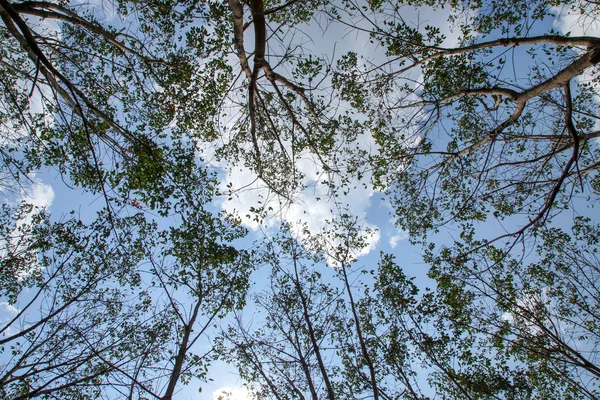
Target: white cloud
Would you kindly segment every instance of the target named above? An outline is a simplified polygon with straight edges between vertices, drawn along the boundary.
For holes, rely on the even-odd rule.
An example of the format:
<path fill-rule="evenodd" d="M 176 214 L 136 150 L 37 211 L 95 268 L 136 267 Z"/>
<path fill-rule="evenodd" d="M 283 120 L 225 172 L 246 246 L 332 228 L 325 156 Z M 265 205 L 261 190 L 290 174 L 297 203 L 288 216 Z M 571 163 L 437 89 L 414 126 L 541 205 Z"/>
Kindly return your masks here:
<path fill-rule="evenodd" d="M 47 185 L 42 184 L 40 180 L 35 180 L 35 173 L 28 176 L 30 180 L 30 187 L 23 190 L 18 188 L 28 184 L 21 181 L 22 175 L 14 170 L 8 162 L 0 168 L 0 195 L 4 195 L 11 200 L 14 200 L 14 195 L 20 194 L 23 200 L 31 202 L 30 193 L 35 200 L 34 204 L 43 207 L 49 206 L 54 196 L 52 189 Z M 31 92 L 26 108 L 21 111 L 24 120 L 33 120 L 41 116 L 45 125 L 50 126 L 54 123 L 53 112 L 49 111 L 47 101 L 55 97 L 54 91 L 48 86 L 39 80 L 35 81 L 35 85 L 29 80 L 18 79 L 15 84 L 14 90 L 24 92 Z M 25 124 L 10 118 L 0 122 L 0 147 L 17 146 L 23 146 L 17 141 L 36 133 L 31 131 L 31 124 Z M 62 32 L 57 22 L 50 18 L 40 18 L 36 16 L 27 16 L 26 22 L 35 34 L 41 37 L 56 40 L 60 39 Z M 13 114 L 15 105 L 11 103 L 0 105 L 0 110 L 8 115 Z"/>
<path fill-rule="evenodd" d="M 395 248 L 400 241 L 408 239 L 408 237 L 409 237 L 407 233 L 403 231 L 400 231 L 398 234 L 394 235 L 389 238 L 389 243 L 391 247 L 391 248 Z"/>
<path fill-rule="evenodd" d="M 280 221 L 290 223 L 299 237 L 303 236 L 304 226 L 313 234 L 319 234 L 330 228 L 337 215 L 345 213 L 355 216 L 360 220 L 365 221 L 374 191 L 372 185 L 362 183 L 370 181 L 370 174 L 365 172 L 361 182 L 355 179 L 345 185 L 349 191 L 332 196 L 329 187 L 322 183 L 322 179 L 332 180 L 334 178 L 323 175 L 321 164 L 310 152 L 305 151 L 295 155 L 297 169 L 304 175 L 303 184 L 307 189 L 296 193 L 291 205 L 268 190 L 265 184 L 257 178 L 256 174 L 243 165 L 227 165 L 223 163 L 210 163 L 229 172 L 221 181 L 221 191 L 227 194 L 230 189 L 234 194 L 229 200 L 226 196 L 219 204 L 222 209 L 231 212 L 236 211 L 243 219 L 245 225 L 252 230 L 276 227 Z M 372 53 L 366 55 L 374 64 L 385 58 L 385 49 L 381 47 L 374 48 L 370 44 L 370 36 L 333 23 L 322 40 L 304 42 L 305 50 L 313 54 L 338 55 L 351 50 L 364 54 L 367 47 L 372 49 Z M 408 6 L 405 17 L 421 28 L 428 24 L 441 27 L 446 37 L 444 46 L 454 46 L 458 44 L 459 30 L 453 31 L 447 22 L 448 15 L 446 10 L 423 7 L 418 10 Z M 223 105 L 223 115 L 220 117 L 225 134 L 221 136 L 224 143 L 229 140 L 226 133 L 235 126 L 234 122 L 238 117 L 238 108 L 234 102 L 225 101 Z M 355 141 L 347 144 L 341 134 L 337 143 L 344 148 L 378 152 L 377 145 L 368 131 Z M 371 230 L 365 241 L 365 246 L 357 251 L 353 256 L 365 255 L 376 248 L 381 238 L 376 226 L 365 222 L 362 228 Z M 249 209 L 264 206 L 265 210 L 270 210 L 265 221 L 257 221 Z M 202 150 L 203 156 L 214 154 L 213 145 L 205 145 Z M 399 234 L 389 239 L 396 244 L 405 237 Z M 290 143 L 284 143 L 285 148 L 291 153 Z M 344 157 L 340 157 L 339 163 L 347 162 Z M 414 74 L 418 76 L 421 72 L 417 68 Z M 346 105 L 339 101 L 342 110 Z M 343 170 L 344 165 L 335 165 Z M 249 145 L 247 150 L 253 151 Z"/>
<path fill-rule="evenodd" d="M 509 311 L 505 312 L 501 315 L 501 319 L 515 326 L 525 330 L 533 334 L 538 334 L 542 332 L 540 325 L 548 321 L 548 315 L 552 314 L 553 309 L 553 305 L 547 295 L 547 289 L 542 289 L 541 293 L 524 293 L 520 299 L 518 299 L 513 312 Z"/>
<path fill-rule="evenodd" d="M 23 260 L 27 259 L 26 253 L 30 255 L 29 260 L 32 262 L 28 265 L 22 265 L 20 269 L 14 272 L 16 279 L 20 280 L 41 269 L 36 260 L 36 251 L 30 247 L 32 245 L 29 233 L 35 223 L 33 220 L 33 216 L 37 211 L 33 209 L 16 221 L 16 226 L 12 235 L 0 239 L 0 257 L 4 257 L 9 251 L 16 254 L 23 253 Z M 33 205 L 39 209 L 47 208 L 51 206 L 55 197 L 53 187 L 44 183 L 33 173 L 28 176 L 31 184 L 27 187 L 22 187 L 20 194 L 20 200 Z M 0 303 L 2 307 L 9 311 L 16 310 L 15 308 L 6 303 Z"/>
<path fill-rule="evenodd" d="M 46 208 L 50 207 L 53 202 L 55 196 L 53 188 L 51 186 L 44 183 L 39 179 L 37 178 L 35 174 L 32 174 L 28 177 L 31 179 L 32 183 L 30 187 L 22 190 L 22 199 L 28 203 L 32 204 L 40 208 Z"/>
<path fill-rule="evenodd" d="M 573 36 L 598 36 L 600 32 L 600 23 L 592 11 L 587 15 L 581 13 L 581 10 L 589 9 L 591 7 L 596 7 L 595 5 L 591 5 L 587 2 L 579 1 L 571 6 L 566 5 L 553 7 L 552 11 L 558 15 L 553 25 L 560 30 L 564 34 L 570 33 Z"/>
<path fill-rule="evenodd" d="M 347 213 L 364 220 L 374 191 L 371 185 L 364 185 L 357 180 L 352 183 L 346 193 L 341 193 L 334 196 L 330 191 L 329 187 L 322 182 L 322 174 L 318 161 L 312 159 L 311 154 L 307 150 L 298 156 L 299 161 L 297 165 L 298 170 L 304 175 L 303 184 L 308 188 L 295 193 L 294 203 L 289 204 L 283 199 L 269 191 L 266 185 L 248 168 L 241 166 L 233 166 L 220 184 L 222 192 L 227 193 L 229 187 L 236 193 L 229 198 L 223 199 L 220 205 L 223 209 L 229 212 L 237 212 L 243 219 L 244 225 L 255 231 L 265 228 L 275 227 L 281 222 L 288 222 L 299 237 L 305 237 L 304 232 L 306 228 L 311 234 L 317 234 L 326 231 L 342 210 Z M 371 224 L 365 224 L 364 228 L 373 229 L 373 234 L 368 236 L 365 247 L 359 250 L 356 256 L 364 255 L 375 249 L 379 241 L 380 237 L 377 227 Z M 267 211 L 267 218 L 262 222 L 255 220 L 250 208 L 264 206 Z M 367 143 L 370 138 L 364 139 Z"/>
<path fill-rule="evenodd" d="M 377 246 L 379 242 L 381 237 L 380 232 L 379 230 L 373 230 L 372 232 L 367 238 L 367 245 L 361 249 L 358 253 L 358 256 L 366 255 L 370 252 L 374 250 Z M 373 229 L 373 228 L 372 224 L 368 228 Z"/>
<path fill-rule="evenodd" d="M 7 302 L 0 302 L 0 332 L 2 332 L 2 336 L 11 336 L 17 332 L 16 328 L 12 325 L 9 325 L 9 322 L 21 311 L 15 307 Z"/>
<path fill-rule="evenodd" d="M 214 391 L 212 394 L 211 400 L 252 400 L 253 398 L 246 388 L 240 387 L 234 388 L 236 387 L 223 387 Z"/>
<path fill-rule="evenodd" d="M 0 310 L 3 310 L 2 313 L 5 313 L 13 315 L 17 315 L 19 312 L 19 310 L 15 307 L 7 302 L 0 302 Z"/>

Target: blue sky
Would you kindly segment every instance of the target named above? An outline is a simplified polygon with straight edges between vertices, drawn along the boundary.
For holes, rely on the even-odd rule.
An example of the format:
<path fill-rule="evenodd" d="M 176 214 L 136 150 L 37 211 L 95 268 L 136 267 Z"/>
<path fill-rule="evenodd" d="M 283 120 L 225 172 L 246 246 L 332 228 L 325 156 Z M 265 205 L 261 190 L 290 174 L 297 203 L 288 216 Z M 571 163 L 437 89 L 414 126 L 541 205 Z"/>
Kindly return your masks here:
<path fill-rule="evenodd" d="M 360 251 L 358 265 L 375 265 L 381 251 L 395 254 L 408 275 L 416 277 L 419 285 L 424 286 L 432 284 L 426 276 L 427 266 L 422 262 L 420 249 L 409 244 L 406 233 L 396 227 L 390 214 L 392 210 L 384 196 L 369 186 L 357 181 L 349 185 L 352 189 L 346 194 L 331 200 L 329 189 L 321 182 L 325 178 L 310 153 L 300 154 L 298 167 L 305 175 L 304 183 L 308 189 L 298 193 L 293 205 L 284 204 L 262 184 L 251 170 L 241 165 L 212 162 L 212 166 L 220 171 L 222 189 L 231 184 L 235 188 L 245 187 L 229 200 L 225 197 L 215 200 L 213 206 L 217 209 L 239 213 L 250 233 L 244 244 L 250 247 L 253 242 L 276 231 L 280 222 L 287 222 L 297 227 L 298 236 L 302 237 L 300 226 L 306 225 L 312 233 L 318 233 L 328 228 L 332 219 L 344 208 L 363 221 L 364 227 L 374 230 L 368 245 Z M 31 177 L 31 185 L 23 189 L 19 196 L 39 206 L 48 208 L 57 220 L 74 210 L 82 220 L 91 219 L 104 204 L 103 197 L 77 192 L 66 186 L 57 172 L 50 170 L 43 170 Z M 231 400 L 246 400 L 235 372 L 223 363 L 216 363 L 211 369 L 209 375 L 214 381 L 202 385 L 204 391 L 199 394 L 197 383 L 193 382 L 178 393 L 176 399 L 212 399 L 219 388 L 228 388 L 235 392 Z M 333 54 L 334 46 L 338 55 L 348 51 L 364 52 L 368 45 L 368 38 L 357 34 L 349 35 L 345 27 L 335 26 L 324 34 L 318 34 L 308 43 L 306 51 L 326 55 Z M 591 23 L 574 15 L 561 15 L 555 23 L 555 28 L 573 35 L 599 35 L 600 28 L 596 22 Z M 450 47 L 457 44 L 456 34 L 450 31 L 445 21 L 447 14 L 444 10 L 434 11 L 424 8 L 405 19 L 425 21 L 432 25 L 440 26 L 448 38 L 444 46 Z M 260 201 L 274 210 L 262 225 L 245 216 Z M 14 313 L 14 309 L 0 298 L 0 324 Z M 363 135 L 359 144 L 362 148 L 376 151 L 376 147 L 369 135 Z M 207 160 L 213 160 L 211 146 L 201 149 L 200 156 Z M 451 238 L 452 230 L 437 235 L 440 244 Z M 381 49 L 375 49 L 370 56 L 376 58 L 380 55 Z M 261 273 L 256 273 L 256 287 L 260 287 Z M 16 198 L 11 199 L 5 198 L 5 202 L 16 202 Z M 581 76 L 582 81 L 591 78 L 588 76 Z M 320 32 L 316 28 L 311 32 Z"/>

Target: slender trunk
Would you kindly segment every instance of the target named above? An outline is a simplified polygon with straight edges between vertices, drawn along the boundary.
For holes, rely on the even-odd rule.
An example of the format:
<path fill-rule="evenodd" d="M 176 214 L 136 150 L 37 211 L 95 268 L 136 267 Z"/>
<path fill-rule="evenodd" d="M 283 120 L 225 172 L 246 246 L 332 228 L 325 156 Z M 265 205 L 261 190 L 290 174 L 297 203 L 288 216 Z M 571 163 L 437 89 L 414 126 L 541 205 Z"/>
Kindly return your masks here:
<path fill-rule="evenodd" d="M 301 301 L 304 321 L 308 330 L 309 336 L 319 367 L 321 373 L 327 390 L 327 397 L 331 400 L 335 400 L 335 395 L 320 351 L 320 347 L 315 334 L 313 325 L 308 312 L 308 304 L 299 281 L 299 278 L 296 254 L 293 254 L 293 259 L 295 275 L 294 283 Z"/>
<path fill-rule="evenodd" d="M 361 352 L 369 370 L 370 377 L 374 400 L 379 400 L 379 390 L 377 386 L 376 374 L 373 362 L 368 352 L 366 344 L 362 330 L 360 326 L 358 313 L 355 306 L 355 302 L 353 298 L 351 289 L 348 278 L 345 264 L 342 263 L 341 269 L 344 282 L 348 295 L 352 313 L 355 324 L 355 327 L 361 349 Z"/>
<path fill-rule="evenodd" d="M 191 317 L 188 323 L 184 327 L 184 331 L 172 371 L 170 377 L 168 386 L 161 400 L 171 400 L 174 393 L 181 374 L 182 369 L 188 349 L 188 345 L 196 318 L 197 318 L 202 300 L 198 299 Z"/>

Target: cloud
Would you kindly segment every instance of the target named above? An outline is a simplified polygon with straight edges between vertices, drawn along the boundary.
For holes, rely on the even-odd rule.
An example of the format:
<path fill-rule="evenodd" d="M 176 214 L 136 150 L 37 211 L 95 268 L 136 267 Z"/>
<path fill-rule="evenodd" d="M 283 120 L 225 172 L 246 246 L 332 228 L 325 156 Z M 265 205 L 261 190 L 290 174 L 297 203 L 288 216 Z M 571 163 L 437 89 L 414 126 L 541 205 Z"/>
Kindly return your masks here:
<path fill-rule="evenodd" d="M 15 307 L 7 302 L 0 302 L 0 328 L 2 332 L 2 336 L 10 336 L 18 332 L 13 325 L 15 324 L 9 325 L 8 323 L 21 311 Z"/>
<path fill-rule="evenodd" d="M 557 15 L 554 25 L 557 28 L 564 34 L 570 33 L 571 36 L 598 36 L 600 33 L 600 22 L 592 12 L 588 14 L 582 14 L 581 11 L 591 6 L 585 2 L 580 1 L 570 6 L 566 5 L 552 7 L 552 11 Z"/>
<path fill-rule="evenodd" d="M 366 246 L 361 249 L 358 253 L 358 257 L 359 256 L 367 255 L 370 252 L 376 249 L 376 248 L 379 243 L 381 236 L 380 231 L 378 230 L 373 230 L 371 234 L 367 236 L 366 241 Z M 369 225 L 369 226 L 372 230 L 373 225 Z"/>
<path fill-rule="evenodd" d="M 26 189 L 22 190 L 22 199 L 28 203 L 32 204 L 40 208 L 46 208 L 50 207 L 53 202 L 55 195 L 53 188 L 49 185 L 44 183 L 39 179 L 37 178 L 35 174 L 30 174 L 29 178 L 31 179 L 32 183 L 30 187 Z"/>
<path fill-rule="evenodd" d="M 2 310 L 2 313 L 12 314 L 13 315 L 17 315 L 19 312 L 19 310 L 15 307 L 7 302 L 0 302 L 0 310 Z"/>
<path fill-rule="evenodd" d="M 554 314 L 554 310 L 555 306 L 547 294 L 547 290 L 545 287 L 540 293 L 523 293 L 521 297 L 517 301 L 513 309 L 505 312 L 501 315 L 501 319 L 516 327 L 524 330 L 532 334 L 542 334 L 542 327 L 551 319 Z M 556 321 L 551 321 L 552 325 L 559 326 L 562 324 L 555 324 Z"/>
<path fill-rule="evenodd" d="M 242 217 L 244 225 L 255 231 L 277 227 L 280 222 L 288 222 L 301 238 L 305 227 L 311 234 L 319 234 L 331 228 L 332 223 L 338 215 L 346 213 L 355 216 L 362 221 L 366 220 L 372 197 L 375 191 L 370 183 L 370 173 L 363 171 L 362 181 L 351 177 L 349 182 L 344 182 L 345 191 L 334 196 L 323 180 L 334 181 L 335 177 L 324 175 L 320 161 L 307 150 L 295 155 L 296 167 L 304 176 L 302 183 L 305 189 L 296 193 L 293 204 L 289 205 L 287 201 L 270 192 L 264 183 L 258 179 L 256 174 L 244 165 L 233 165 L 220 162 L 211 162 L 211 165 L 228 172 L 222 177 L 220 189 L 224 193 L 234 192 L 233 196 L 221 198 L 218 204 L 225 211 L 236 212 Z M 305 51 L 315 54 L 323 54 L 327 57 L 349 51 L 364 53 L 365 48 L 370 47 L 372 54 L 368 54 L 370 62 L 385 61 L 385 48 L 371 46 L 369 35 L 348 28 L 342 25 L 331 24 L 327 32 L 327 40 L 308 41 L 303 44 Z M 405 10 L 411 14 L 406 18 L 422 28 L 429 24 L 441 27 L 446 37 L 445 46 L 457 45 L 460 32 L 452 30 L 447 21 L 448 17 L 447 10 L 424 7 L 416 10 L 410 6 Z M 349 144 L 341 134 L 336 143 L 346 151 L 364 150 L 368 153 L 374 153 L 379 151 L 378 147 L 370 133 L 366 132 Z M 227 99 L 223 105 L 223 112 L 220 118 L 225 132 L 235 128 L 239 108 L 235 102 Z M 381 235 L 375 225 L 364 222 L 362 228 L 371 230 L 371 234 L 366 237 L 364 247 L 356 251 L 356 256 L 365 255 L 376 248 L 380 241 Z M 263 207 L 268 212 L 264 221 L 256 218 L 252 210 L 258 207 Z M 209 144 L 200 149 L 204 157 L 214 153 L 214 146 Z M 335 166 L 344 171 L 347 157 L 341 156 Z M 396 244 L 405 237 L 399 234 L 390 239 Z M 349 106 L 340 100 L 336 100 L 341 110 Z M 291 144 L 284 142 L 284 146 L 291 155 Z M 229 140 L 226 134 L 221 138 L 225 143 Z M 414 74 L 418 76 L 421 72 L 417 68 Z M 247 151 L 254 151 L 249 144 Z M 336 186 L 340 188 L 340 182 L 335 182 Z M 364 19 L 362 23 L 369 25 Z"/>
<path fill-rule="evenodd" d="M 242 217 L 244 226 L 255 231 L 277 227 L 281 221 L 291 224 L 293 230 L 300 238 L 305 237 L 304 233 L 306 229 L 312 234 L 317 234 L 325 231 L 330 228 L 337 215 L 344 213 L 356 216 L 363 221 L 366 217 L 374 190 L 370 184 L 364 184 L 355 179 L 350 182 L 346 191 L 334 195 L 327 184 L 323 183 L 323 179 L 332 180 L 332 176 L 324 177 L 318 161 L 312 159 L 312 155 L 307 151 L 303 151 L 298 157 L 297 169 L 304 175 L 302 183 L 306 189 L 296 192 L 293 204 L 287 204 L 286 200 L 272 193 L 262 181 L 258 179 L 256 174 L 247 167 L 237 165 L 230 168 L 228 174 L 221 180 L 221 191 L 227 193 L 230 188 L 235 194 L 228 198 L 223 198 L 219 204 L 225 211 L 238 213 Z M 374 231 L 367 238 L 364 248 L 359 250 L 357 256 L 364 255 L 375 249 L 379 241 L 380 237 L 377 227 L 372 224 L 365 223 L 363 227 Z M 256 219 L 252 209 L 262 205 L 267 212 L 266 218 L 262 221 Z"/>
<path fill-rule="evenodd" d="M 32 209 L 16 221 L 16 225 L 12 234 L 0 238 L 0 257 L 5 257 L 9 252 L 23 255 L 23 260 L 27 259 L 31 261 L 29 264 L 21 264 L 19 270 L 13 271 L 15 279 L 20 280 L 41 269 L 37 262 L 36 250 L 32 248 L 31 236 L 28 234 L 35 224 L 33 217 L 38 210 Z M 18 200 L 34 205 L 37 209 L 42 209 L 50 207 L 54 200 L 55 195 L 52 187 L 44 183 L 33 173 L 28 175 L 30 183 L 29 187 L 22 186 Z M 10 312 L 17 309 L 6 303 L 0 303 L 0 306 Z"/>
<path fill-rule="evenodd" d="M 389 238 L 389 243 L 392 249 L 395 248 L 400 241 L 405 240 L 409 237 L 407 233 L 401 230 L 398 234 L 394 235 Z"/>
<path fill-rule="evenodd" d="M 55 121 L 55 115 L 48 105 L 53 102 L 47 100 L 55 97 L 54 91 L 41 80 L 35 80 L 35 84 L 28 79 L 18 79 L 14 85 L 14 91 L 31 92 L 27 103 L 24 109 L 19 108 L 22 118 L 18 119 L 8 118 L 0 122 L 0 147 L 15 147 L 22 151 L 25 146 L 20 140 L 37 134 L 34 127 L 38 124 L 24 123 L 22 121 L 41 119 L 46 126 L 52 126 Z M 55 196 L 52 190 L 48 185 L 42 184 L 40 180 L 35 180 L 35 173 L 23 176 L 20 169 L 16 169 L 12 163 L 5 161 L 0 168 L 0 194 L 12 200 L 20 194 L 23 200 L 31 202 L 30 191 L 35 201 L 34 204 L 43 207 L 49 206 Z M 62 32 L 57 22 L 51 18 L 41 18 L 31 15 L 27 17 L 27 24 L 37 36 L 54 40 L 60 40 Z M 12 115 L 16 106 L 12 103 L 0 105 L 0 112 L 4 112 L 8 115 Z M 22 185 L 28 185 L 26 178 L 30 179 L 30 188 L 23 190 Z M 7 156 L 10 162 L 11 157 Z"/>

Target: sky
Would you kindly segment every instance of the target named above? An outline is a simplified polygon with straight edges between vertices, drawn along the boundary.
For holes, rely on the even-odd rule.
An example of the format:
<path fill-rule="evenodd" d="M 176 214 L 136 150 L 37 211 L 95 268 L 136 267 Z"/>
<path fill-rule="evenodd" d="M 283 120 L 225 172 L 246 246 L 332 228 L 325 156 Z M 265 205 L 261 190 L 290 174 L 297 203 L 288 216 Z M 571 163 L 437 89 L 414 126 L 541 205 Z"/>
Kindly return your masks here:
<path fill-rule="evenodd" d="M 423 264 L 419 250 L 409 244 L 407 234 L 396 227 L 390 215 L 391 209 L 381 194 L 375 191 L 372 186 L 363 186 L 356 182 L 356 189 L 336 200 L 341 204 L 349 208 L 352 214 L 364 218 L 365 227 L 376 229 L 376 234 L 372 236 L 367 247 L 362 252 L 358 264 L 373 262 L 381 251 L 398 255 L 402 261 L 407 274 L 418 277 L 416 283 L 422 287 L 433 283 L 426 277 L 427 267 Z M 297 203 L 282 211 L 272 220 L 267 222 L 267 227 L 276 225 L 281 220 L 291 223 L 306 223 L 312 232 L 318 232 L 327 228 L 327 220 L 334 218 L 336 206 L 333 201 L 327 201 L 323 194 L 327 191 L 317 180 L 316 163 L 306 158 L 298 166 L 306 176 L 305 183 L 315 191 L 302 192 Z M 564 34 L 570 31 L 572 36 L 587 35 L 600 36 L 600 26 L 597 21 L 589 22 L 564 7 L 558 6 L 554 8 L 557 16 L 553 26 Z M 360 52 L 368 45 L 368 38 L 354 37 L 348 40 L 343 29 L 335 30 L 315 41 L 314 53 L 319 54 L 330 54 L 334 42 L 341 55 L 345 49 Z M 434 10 L 423 8 L 414 15 L 405 15 L 405 20 L 419 20 L 441 28 L 447 39 L 443 45 L 448 48 L 457 45 L 457 34 L 450 30 L 446 21 L 447 13 L 443 10 Z M 259 199 L 260 184 L 256 184 L 259 190 L 245 192 L 229 201 L 224 201 L 219 204 L 226 211 L 238 210 L 243 216 L 248 210 Z M 248 168 L 237 166 L 222 180 L 223 186 L 231 182 L 234 186 L 254 181 L 256 177 Z M 228 390 L 234 390 L 230 400 L 245 400 L 249 398 L 243 388 L 228 382 Z M 257 231 L 261 230 L 257 223 L 249 220 L 245 224 L 251 229 Z M 580 81 L 591 80 L 589 75 L 579 76 Z M 365 147 L 373 146 L 365 136 Z M 502 315 L 502 319 L 511 319 L 511 315 Z M 220 388 L 213 392 L 214 400 Z"/>
<path fill-rule="evenodd" d="M 331 220 L 339 213 L 341 207 L 347 207 L 349 212 L 362 220 L 365 228 L 374 229 L 368 244 L 360 253 L 359 263 L 367 264 L 376 262 L 380 250 L 399 255 L 408 275 L 416 276 L 418 284 L 423 286 L 429 283 L 419 249 L 410 245 L 407 234 L 394 225 L 391 215 L 391 209 L 382 195 L 370 185 L 364 186 L 357 181 L 353 184 L 356 188 L 334 200 L 328 197 L 328 191 L 312 157 L 306 152 L 297 166 L 305 175 L 304 183 L 308 189 L 298 194 L 296 202 L 290 206 L 280 207 L 277 197 L 269 197 L 274 211 L 262 225 L 245 216 L 251 207 L 268 197 L 267 189 L 259 183 L 254 172 L 242 165 L 228 165 L 224 163 L 214 163 L 214 167 L 221 169 L 221 184 L 224 189 L 230 184 L 237 188 L 255 182 L 252 187 L 242 191 L 230 200 L 223 198 L 216 200 L 214 206 L 229 212 L 236 212 L 243 217 L 243 222 L 251 232 L 248 243 L 262 235 L 270 235 L 282 221 L 298 227 L 306 225 L 313 234 L 327 229 Z M 31 176 L 30 185 L 22 189 L 18 196 L 40 207 L 44 207 L 59 218 L 74 209 L 83 217 L 92 215 L 102 204 L 102 199 L 86 194 L 75 193 L 63 184 L 59 175 L 55 171 L 44 170 Z M 192 384 L 184 388 L 176 395 L 177 400 L 197 399 L 216 400 L 223 391 L 231 393 L 222 400 L 245 400 L 249 398 L 234 371 L 224 363 L 216 363 L 209 372 L 214 381 L 202 385 L 202 393 Z M 344 27 L 334 27 L 306 46 L 316 54 L 332 54 L 334 46 L 339 55 L 351 49 L 361 53 L 368 44 L 368 37 L 350 36 Z M 558 18 L 553 25 L 563 33 L 569 32 L 573 35 L 600 35 L 600 27 L 597 22 L 590 23 L 578 16 L 565 14 L 563 9 L 557 7 Z M 405 16 L 407 20 L 413 19 L 439 26 L 448 38 L 444 44 L 447 48 L 457 44 L 457 35 L 450 31 L 446 22 L 447 13 L 443 10 L 434 11 L 424 8 L 417 13 Z M 17 308 L 0 299 L 0 323 L 15 315 Z M 375 148 L 374 142 L 365 134 L 360 145 L 366 148 Z M 580 80 L 589 80 L 590 76 L 581 76 Z M 302 235 L 300 228 L 297 235 Z"/>

